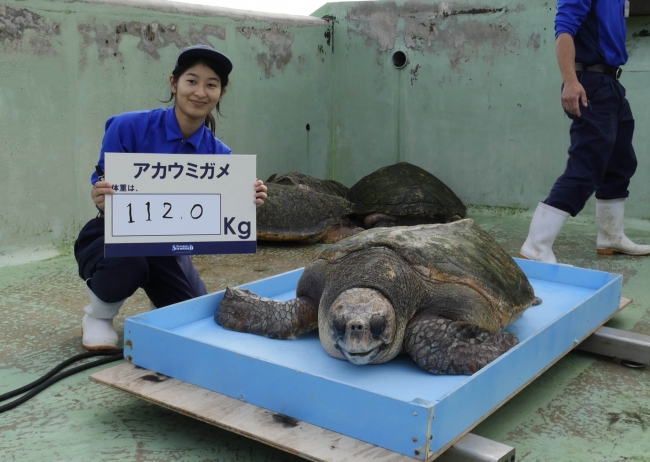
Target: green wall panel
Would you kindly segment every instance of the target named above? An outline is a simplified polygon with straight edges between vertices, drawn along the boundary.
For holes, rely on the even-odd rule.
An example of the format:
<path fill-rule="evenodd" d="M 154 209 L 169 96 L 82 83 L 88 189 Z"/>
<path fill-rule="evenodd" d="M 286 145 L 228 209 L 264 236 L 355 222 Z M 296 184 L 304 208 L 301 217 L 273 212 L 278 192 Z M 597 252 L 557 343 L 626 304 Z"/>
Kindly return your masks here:
<path fill-rule="evenodd" d="M 298 170 L 323 178 L 334 178 L 349 186 L 375 169 L 399 161 L 408 161 L 428 169 L 446 183 L 469 205 L 530 209 L 545 197 L 566 164 L 570 122 L 560 107 L 560 77 L 555 56 L 554 29 L 555 2 L 494 0 L 454 2 L 426 1 L 391 1 L 326 4 L 310 17 L 270 15 L 162 1 L 155 3 L 137 0 L 89 1 L 4 0 L 0 8 L 0 175 L 0 256 L 16 250 L 69 243 L 94 212 L 88 179 L 98 156 L 106 119 L 117 113 L 163 106 L 169 96 L 168 77 L 179 49 L 190 44 L 208 43 L 228 54 L 236 66 L 224 100 L 216 134 L 237 153 L 258 155 L 258 177 Z M 628 20 L 629 59 L 623 78 L 637 122 L 635 145 L 640 166 L 631 182 L 628 217 L 650 219 L 649 145 L 650 94 L 647 90 L 650 67 L 650 18 L 644 9 Z M 392 65 L 394 52 L 406 52 L 410 62 L 401 70 Z M 594 214 L 591 201 L 583 213 Z"/>
<path fill-rule="evenodd" d="M 90 177 L 98 157 L 106 119 L 118 113 L 164 106 L 169 94 L 168 78 L 180 48 L 197 43 L 209 44 L 229 55 L 235 66 L 217 126 L 217 135 L 238 154 L 258 154 L 258 176 L 264 180 L 271 174 L 298 169 L 325 178 L 331 172 L 331 54 L 326 51 L 328 22 L 319 18 L 276 15 L 254 15 L 241 11 L 168 2 L 80 2 L 27 0 L 3 2 L 0 8 L 0 141 L 0 195 L 5 198 L 0 209 L 0 256 L 22 249 L 71 243 L 84 223 L 96 213 L 90 197 Z"/>
<path fill-rule="evenodd" d="M 334 114 L 337 148 L 334 152 L 334 176 L 348 185 L 380 166 L 400 160 L 408 161 L 427 169 L 443 180 L 468 204 L 529 209 L 545 198 L 566 164 L 570 122 L 560 106 L 560 76 L 555 55 L 554 22 L 555 2 L 535 0 L 523 2 L 486 0 L 459 2 L 410 1 L 327 4 L 314 14 L 335 17 L 334 76 Z M 645 129 L 650 115 L 646 101 L 650 58 L 649 17 L 639 16 L 628 19 L 630 59 L 623 78 L 637 121 L 635 143 L 640 165 L 630 187 L 631 195 L 627 208 L 629 217 L 649 218 L 648 153 L 649 140 Z M 410 61 L 404 69 L 396 69 L 392 64 L 393 54 L 400 51 L 407 53 Z M 591 202 L 584 213 L 594 214 Z"/>

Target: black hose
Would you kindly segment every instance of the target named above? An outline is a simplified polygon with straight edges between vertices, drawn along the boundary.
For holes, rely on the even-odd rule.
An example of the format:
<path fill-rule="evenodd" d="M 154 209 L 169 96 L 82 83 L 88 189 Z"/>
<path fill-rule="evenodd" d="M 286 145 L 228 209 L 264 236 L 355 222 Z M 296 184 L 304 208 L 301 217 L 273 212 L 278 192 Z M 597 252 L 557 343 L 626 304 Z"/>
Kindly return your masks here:
<path fill-rule="evenodd" d="M 45 375 L 33 382 L 29 384 L 1 395 L 0 396 L 0 403 L 21 394 L 25 393 L 22 397 L 0 407 L 0 414 L 4 412 L 12 409 L 25 402 L 51 385 L 73 374 L 101 365 L 120 360 L 124 358 L 123 349 L 116 349 L 114 350 L 106 350 L 92 351 L 74 356 L 66 360 L 58 365 Z M 107 356 L 109 357 L 89 362 L 57 374 L 60 371 L 69 365 L 80 360 L 98 356 Z"/>

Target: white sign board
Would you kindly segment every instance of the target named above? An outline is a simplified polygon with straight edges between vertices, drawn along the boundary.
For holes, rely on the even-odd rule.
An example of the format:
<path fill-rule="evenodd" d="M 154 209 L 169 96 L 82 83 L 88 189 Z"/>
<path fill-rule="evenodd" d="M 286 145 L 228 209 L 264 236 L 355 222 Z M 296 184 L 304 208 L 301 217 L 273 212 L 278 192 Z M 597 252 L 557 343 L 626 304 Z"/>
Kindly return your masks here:
<path fill-rule="evenodd" d="M 108 196 L 105 205 L 105 257 L 141 256 L 162 256 L 192 254 L 217 254 L 256 253 L 256 207 L 254 201 L 256 173 L 256 155 L 149 154 L 105 153 L 105 180 L 112 184 L 115 194 Z"/>

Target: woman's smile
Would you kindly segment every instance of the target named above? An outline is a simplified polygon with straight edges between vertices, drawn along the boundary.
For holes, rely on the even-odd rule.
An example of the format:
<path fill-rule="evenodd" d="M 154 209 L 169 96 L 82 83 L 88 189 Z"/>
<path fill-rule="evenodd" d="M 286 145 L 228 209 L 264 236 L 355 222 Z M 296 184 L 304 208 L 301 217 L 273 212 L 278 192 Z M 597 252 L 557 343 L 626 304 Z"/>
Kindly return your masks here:
<path fill-rule="evenodd" d="M 175 95 L 175 109 L 178 122 L 184 136 L 190 135 L 203 124 L 207 115 L 214 110 L 222 94 L 221 80 L 213 70 L 204 64 L 199 63 L 188 69 L 175 81 L 170 77 L 171 90 Z"/>

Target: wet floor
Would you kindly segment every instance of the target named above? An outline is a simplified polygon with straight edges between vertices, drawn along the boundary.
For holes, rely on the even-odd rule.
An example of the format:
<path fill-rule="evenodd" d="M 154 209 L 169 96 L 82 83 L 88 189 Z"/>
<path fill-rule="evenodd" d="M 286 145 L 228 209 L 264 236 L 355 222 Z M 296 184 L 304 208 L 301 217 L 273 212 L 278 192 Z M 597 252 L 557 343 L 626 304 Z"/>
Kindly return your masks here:
<path fill-rule="evenodd" d="M 297 461 L 302 459 L 143 401 L 89 380 L 87 376 L 98 368 L 68 378 L 54 385 L 23 405 L 0 416 L 0 461 Z M 586 353 L 571 352 L 476 428 L 473 433 L 516 447 L 519 461 L 650 461 L 650 383 L 647 369 L 629 369 L 613 360 Z M 80 321 L 86 301 L 85 291 L 72 256 L 64 256 L 45 261 L 0 269 L 0 394 L 31 382 L 68 357 L 83 352 L 80 343 Z M 567 224 L 554 247 L 559 262 L 621 274 L 624 278 L 623 295 L 635 300 L 611 321 L 608 326 L 650 335 L 650 257 L 602 256 L 595 253 L 596 229 L 593 223 Z M 327 245 L 260 244 L 256 255 L 198 256 L 195 263 L 210 292 L 303 267 Z M 516 255 L 526 235 L 530 218 L 473 214 L 473 218 L 494 236 L 510 255 Z M 125 318 L 149 309 L 149 301 L 141 290 L 126 302 L 115 323 L 121 339 Z M 628 237 L 650 244 L 650 232 L 644 225 L 637 229 L 627 228 Z"/>

